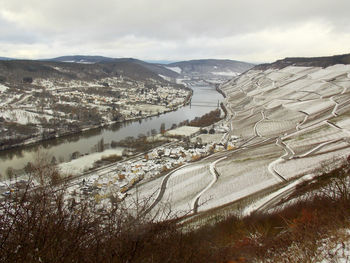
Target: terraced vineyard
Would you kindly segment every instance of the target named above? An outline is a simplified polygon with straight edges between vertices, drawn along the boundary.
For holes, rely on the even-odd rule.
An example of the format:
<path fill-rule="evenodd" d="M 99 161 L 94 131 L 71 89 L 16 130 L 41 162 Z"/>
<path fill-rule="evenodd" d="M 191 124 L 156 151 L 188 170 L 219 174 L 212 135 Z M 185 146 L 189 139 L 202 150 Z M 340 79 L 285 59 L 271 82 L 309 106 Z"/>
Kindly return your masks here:
<path fill-rule="evenodd" d="M 160 180 L 144 184 L 142 188 L 148 193 L 152 189 L 162 189 L 158 194 L 153 207 L 158 207 L 162 203 L 167 203 L 173 212 L 179 215 L 186 213 L 194 213 L 223 206 L 248 197 L 259 192 L 274 189 L 280 184 L 287 185 L 292 183 L 297 179 L 305 175 L 316 174 L 318 169 L 326 164 L 335 166 L 344 160 L 350 153 L 350 65 L 334 65 L 326 68 L 298 66 L 288 66 L 281 69 L 272 67 L 265 69 L 254 68 L 224 84 L 220 88 L 226 96 L 225 105 L 228 112 L 226 119 L 222 121 L 229 129 L 224 137 L 227 143 L 232 142 L 232 138 L 236 138 L 233 148 L 218 152 L 199 162 L 187 166 L 167 175 L 166 182 Z"/>

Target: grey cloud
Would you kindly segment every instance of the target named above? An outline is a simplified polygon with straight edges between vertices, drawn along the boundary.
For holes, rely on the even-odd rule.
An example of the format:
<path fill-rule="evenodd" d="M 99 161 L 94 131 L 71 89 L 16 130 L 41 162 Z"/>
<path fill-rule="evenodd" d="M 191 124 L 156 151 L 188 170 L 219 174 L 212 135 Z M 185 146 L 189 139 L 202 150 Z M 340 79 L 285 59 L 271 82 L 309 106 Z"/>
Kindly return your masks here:
<path fill-rule="evenodd" d="M 34 43 L 38 40 L 38 36 L 34 33 L 27 30 L 24 30 L 20 28 L 15 24 L 7 21 L 0 16 L 0 42 L 6 42 L 14 44 L 19 43 L 26 43 L 31 44 L 29 43 Z"/>
<path fill-rule="evenodd" d="M 329 0 L 286 0 L 282 1 L 270 0 L 235 1 L 229 0 L 180 0 L 176 1 L 160 0 L 74 0 L 43 0 L 0 0 L 0 14 L 6 21 L 0 19 L 0 32 L 6 31 L 4 40 L 13 41 L 26 41 L 30 40 L 42 43 L 50 43 L 61 48 L 62 52 L 67 50 L 96 51 L 118 55 L 125 53 L 129 56 L 158 56 L 162 54 L 163 58 L 175 56 L 187 56 L 196 55 L 201 56 L 224 57 L 225 53 L 231 56 L 249 57 L 249 54 L 271 54 L 274 49 L 276 54 L 295 53 L 295 48 L 300 47 L 298 43 L 288 43 L 288 36 L 284 32 L 291 32 L 291 37 L 299 36 L 301 43 L 305 42 L 305 49 L 309 49 L 314 42 L 301 32 L 295 33 L 294 30 L 312 24 L 316 30 L 324 28 L 324 36 L 328 35 L 329 39 L 318 36 L 325 41 L 331 41 L 331 37 L 343 38 L 344 46 L 349 46 L 348 39 L 343 37 L 350 33 L 350 22 L 348 18 L 348 10 L 350 10 L 350 1 L 346 0 L 333 1 Z M 5 22 L 12 25 L 12 35 L 1 26 Z M 24 35 L 23 39 L 17 37 Z M 312 54 L 316 50 L 310 50 Z"/>

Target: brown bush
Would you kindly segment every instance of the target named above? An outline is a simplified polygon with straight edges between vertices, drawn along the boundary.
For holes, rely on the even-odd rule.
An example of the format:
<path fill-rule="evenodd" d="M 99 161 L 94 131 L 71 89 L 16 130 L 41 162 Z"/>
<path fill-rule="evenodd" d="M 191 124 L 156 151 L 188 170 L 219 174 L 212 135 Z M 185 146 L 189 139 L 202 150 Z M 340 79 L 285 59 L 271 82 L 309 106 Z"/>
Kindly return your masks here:
<path fill-rule="evenodd" d="M 112 155 L 108 156 L 104 156 L 101 158 L 101 162 L 102 161 L 113 163 L 119 161 L 123 159 L 122 156 L 118 155 Z"/>
<path fill-rule="evenodd" d="M 220 109 L 216 109 L 216 110 L 210 112 L 189 122 L 188 126 L 202 127 L 206 127 L 212 125 L 212 124 L 217 122 L 222 119 L 220 117 L 221 113 Z"/>
<path fill-rule="evenodd" d="M 127 177 L 123 174 L 118 174 L 118 178 L 119 180 L 123 180 Z"/>

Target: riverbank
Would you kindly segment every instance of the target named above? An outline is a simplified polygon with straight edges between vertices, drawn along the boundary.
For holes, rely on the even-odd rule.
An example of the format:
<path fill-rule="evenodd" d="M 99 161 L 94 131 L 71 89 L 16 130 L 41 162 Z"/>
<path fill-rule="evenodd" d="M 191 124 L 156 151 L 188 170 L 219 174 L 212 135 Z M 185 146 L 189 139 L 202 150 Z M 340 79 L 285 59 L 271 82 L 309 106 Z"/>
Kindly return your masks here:
<path fill-rule="evenodd" d="M 226 94 L 223 92 L 224 91 L 220 89 L 220 88 L 222 84 L 218 85 L 215 85 L 216 89 L 217 92 L 221 94 L 224 98 L 226 98 Z"/>
<path fill-rule="evenodd" d="M 107 123 L 103 123 L 99 125 L 96 125 L 89 127 L 82 128 L 78 130 L 74 130 L 57 134 L 43 138 L 43 136 L 41 135 L 29 138 L 20 143 L 0 147 L 0 152 L 20 147 L 31 146 L 47 141 L 66 137 L 79 134 L 83 134 L 85 132 L 108 127 L 114 124 L 124 124 L 132 122 L 135 122 L 149 118 L 158 116 L 172 112 L 177 110 L 184 106 L 189 105 L 193 94 L 193 90 L 187 87 L 191 92 L 182 105 L 174 108 L 153 114 L 148 114 L 147 116 L 126 118 L 126 119 L 118 121 L 112 121 Z"/>

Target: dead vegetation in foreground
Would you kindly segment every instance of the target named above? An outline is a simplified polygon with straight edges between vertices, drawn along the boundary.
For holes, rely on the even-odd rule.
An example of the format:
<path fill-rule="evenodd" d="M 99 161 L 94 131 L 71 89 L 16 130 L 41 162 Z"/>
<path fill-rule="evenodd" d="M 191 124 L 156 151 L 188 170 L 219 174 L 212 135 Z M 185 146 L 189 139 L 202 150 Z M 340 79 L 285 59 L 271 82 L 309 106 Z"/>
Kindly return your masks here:
<path fill-rule="evenodd" d="M 131 212 L 123 205 L 115 200 L 111 200 L 112 206 L 108 208 L 82 201 L 77 204 L 65 199 L 65 188 L 56 186 L 48 181 L 34 191 L 26 190 L 1 203 L 0 226 L 0 262 L 7 262 L 212 262 L 318 262 L 324 259 L 328 262 L 332 262 L 340 255 L 345 255 L 347 249 L 346 244 L 349 237 L 345 230 L 350 227 L 350 179 L 349 164 L 325 173 L 316 182 L 300 186 L 294 195 L 285 201 L 291 204 L 272 213 L 255 213 L 246 218 L 230 217 L 219 221 L 215 224 L 184 233 L 175 221 L 157 222 L 154 217 L 144 216 L 148 202 L 138 204 L 136 209 Z M 39 169 L 40 177 L 45 170 Z"/>

